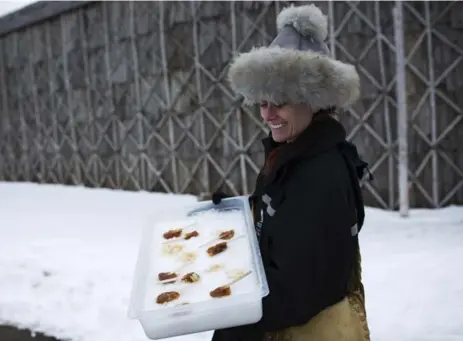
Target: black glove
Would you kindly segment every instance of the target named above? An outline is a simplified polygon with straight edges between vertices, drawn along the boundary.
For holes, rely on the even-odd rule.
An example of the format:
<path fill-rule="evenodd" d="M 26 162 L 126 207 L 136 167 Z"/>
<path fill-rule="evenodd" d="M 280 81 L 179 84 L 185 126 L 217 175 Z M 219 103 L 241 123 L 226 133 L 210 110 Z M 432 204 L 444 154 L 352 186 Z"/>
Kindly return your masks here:
<path fill-rule="evenodd" d="M 227 194 L 226 194 L 223 192 L 217 191 L 219 192 L 214 192 L 212 195 L 212 201 L 214 205 L 217 205 L 221 203 L 222 199 L 227 198 L 232 196 Z"/>

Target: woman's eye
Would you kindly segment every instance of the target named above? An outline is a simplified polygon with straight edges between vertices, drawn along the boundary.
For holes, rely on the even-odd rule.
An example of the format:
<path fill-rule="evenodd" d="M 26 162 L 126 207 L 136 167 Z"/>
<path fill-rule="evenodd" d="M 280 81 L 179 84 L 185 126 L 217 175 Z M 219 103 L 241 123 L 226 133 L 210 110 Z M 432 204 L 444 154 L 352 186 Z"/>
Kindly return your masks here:
<path fill-rule="evenodd" d="M 261 104 L 260 102 L 260 107 L 265 108 L 269 106 L 273 107 L 274 108 L 278 108 L 278 109 L 283 107 L 287 105 L 286 103 L 276 104 L 266 102 L 262 102 Z"/>

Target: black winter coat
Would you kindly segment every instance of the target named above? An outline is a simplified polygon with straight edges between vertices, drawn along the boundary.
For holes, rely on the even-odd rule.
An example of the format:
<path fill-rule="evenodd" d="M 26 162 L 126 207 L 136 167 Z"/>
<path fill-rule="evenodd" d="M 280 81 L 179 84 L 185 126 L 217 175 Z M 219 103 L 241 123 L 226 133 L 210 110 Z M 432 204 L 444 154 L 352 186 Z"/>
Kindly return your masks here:
<path fill-rule="evenodd" d="M 215 331 L 212 341 L 262 341 L 265 332 L 276 331 L 306 323 L 324 309 L 342 300 L 347 294 L 347 285 L 355 257 L 358 240 L 357 234 L 363 224 L 364 216 L 363 203 L 358 180 L 367 164 L 359 159 L 355 146 L 346 142 L 346 133 L 341 124 L 331 117 L 323 117 L 314 121 L 291 146 L 291 150 L 281 153 L 275 164 L 274 171 L 264 177 L 261 173 L 257 179 L 255 191 L 250 198 L 254 211 L 254 220 L 270 291 L 269 295 L 263 299 L 263 318 L 256 324 L 236 327 Z M 266 154 L 278 146 L 270 136 L 263 140 Z"/>

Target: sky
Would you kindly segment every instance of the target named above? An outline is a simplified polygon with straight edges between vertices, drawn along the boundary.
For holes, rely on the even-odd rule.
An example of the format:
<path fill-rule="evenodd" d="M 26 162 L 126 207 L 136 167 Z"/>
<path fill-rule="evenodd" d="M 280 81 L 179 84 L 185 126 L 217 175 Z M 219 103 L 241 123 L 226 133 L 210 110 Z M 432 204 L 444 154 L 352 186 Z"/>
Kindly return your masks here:
<path fill-rule="evenodd" d="M 36 2 L 37 1 L 23 0 L 18 0 L 14 1 L 12 0 L 10 1 L 0 0 L 0 17 L 2 17 L 15 11 L 32 3 Z"/>

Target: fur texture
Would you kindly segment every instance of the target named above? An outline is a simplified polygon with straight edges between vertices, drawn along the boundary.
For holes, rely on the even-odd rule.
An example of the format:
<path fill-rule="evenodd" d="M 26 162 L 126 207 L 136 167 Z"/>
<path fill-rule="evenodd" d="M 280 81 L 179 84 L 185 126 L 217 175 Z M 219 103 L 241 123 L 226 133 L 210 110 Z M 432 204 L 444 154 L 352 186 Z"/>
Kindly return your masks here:
<path fill-rule="evenodd" d="M 296 7 L 292 6 L 286 8 L 281 11 L 277 17 L 277 28 L 280 32 L 284 26 L 290 25 L 294 27 L 300 34 L 307 37 L 312 36 L 319 42 L 323 42 L 326 38 L 328 34 L 328 23 L 327 18 L 317 6 L 313 5 L 309 5 Z"/>
<path fill-rule="evenodd" d="M 343 107 L 348 106 L 358 99 L 360 92 L 360 83 L 359 76 L 354 66 L 330 58 L 314 52 L 281 48 L 276 46 L 255 48 L 249 52 L 241 54 L 231 65 L 228 76 L 234 91 L 242 95 L 245 99 L 245 103 L 250 105 L 264 101 L 276 104 L 291 103 L 291 104 L 308 103 L 313 107 L 324 108 L 332 106 Z"/>

